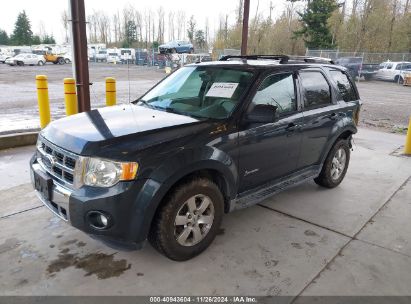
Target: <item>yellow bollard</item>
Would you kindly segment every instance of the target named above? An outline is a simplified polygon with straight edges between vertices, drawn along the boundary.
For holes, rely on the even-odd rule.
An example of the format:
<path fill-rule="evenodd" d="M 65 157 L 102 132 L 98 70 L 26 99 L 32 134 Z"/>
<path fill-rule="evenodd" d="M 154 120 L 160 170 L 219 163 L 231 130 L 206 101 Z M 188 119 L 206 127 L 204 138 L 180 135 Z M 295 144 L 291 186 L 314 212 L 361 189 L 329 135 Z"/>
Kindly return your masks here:
<path fill-rule="evenodd" d="M 64 78 L 64 89 L 65 99 L 66 115 L 68 116 L 79 113 L 78 112 L 77 105 L 77 100 L 75 83 L 75 79 L 71 78 Z"/>
<path fill-rule="evenodd" d="M 37 90 L 38 102 L 40 121 L 40 125 L 42 129 L 46 127 L 50 121 L 50 107 L 49 103 L 48 86 L 47 76 L 45 75 L 36 75 L 36 84 Z"/>
<path fill-rule="evenodd" d="M 116 82 L 115 78 L 110 77 L 106 77 L 108 78 L 105 78 L 106 82 L 106 104 L 107 106 L 111 106 L 116 105 Z"/>
<path fill-rule="evenodd" d="M 411 117 L 410 115 L 409 122 L 407 133 L 405 146 L 404 153 L 406 155 L 411 155 Z"/>

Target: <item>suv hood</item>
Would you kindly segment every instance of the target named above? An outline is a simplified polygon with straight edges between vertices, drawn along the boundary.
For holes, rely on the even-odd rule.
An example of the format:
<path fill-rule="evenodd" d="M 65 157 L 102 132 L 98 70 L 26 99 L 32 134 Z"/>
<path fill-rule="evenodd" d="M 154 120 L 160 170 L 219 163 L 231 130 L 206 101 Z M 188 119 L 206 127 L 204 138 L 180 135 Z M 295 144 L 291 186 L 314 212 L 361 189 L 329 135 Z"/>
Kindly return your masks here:
<path fill-rule="evenodd" d="M 186 129 L 191 125 L 198 125 L 202 120 L 186 116 L 153 109 L 132 104 L 127 104 L 93 110 L 89 112 L 77 114 L 69 117 L 62 118 L 51 123 L 40 133 L 42 137 L 54 144 L 62 148 L 77 154 L 86 155 L 99 155 L 102 149 L 113 148 L 113 144 L 118 146 L 122 146 L 128 143 L 138 149 L 152 145 L 159 141 L 170 140 L 172 136 L 183 135 L 175 128 L 182 129 Z"/>

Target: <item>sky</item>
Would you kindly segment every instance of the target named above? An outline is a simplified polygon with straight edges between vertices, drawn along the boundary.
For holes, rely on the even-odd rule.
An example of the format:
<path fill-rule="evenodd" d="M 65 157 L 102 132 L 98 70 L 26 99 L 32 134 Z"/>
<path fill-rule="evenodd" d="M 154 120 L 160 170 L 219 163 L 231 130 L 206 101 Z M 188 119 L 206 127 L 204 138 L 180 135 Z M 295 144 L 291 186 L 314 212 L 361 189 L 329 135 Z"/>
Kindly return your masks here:
<path fill-rule="evenodd" d="M 229 23 L 234 23 L 235 19 L 235 12 L 238 0 L 176 0 L 170 1 L 158 0 L 142 1 L 120 0 L 85 0 L 86 14 L 90 14 L 93 10 L 97 11 L 101 10 L 106 12 L 110 16 L 119 9 L 120 13 L 125 5 L 131 4 L 140 11 L 151 8 L 154 12 L 162 5 L 166 12 L 172 11 L 185 10 L 187 18 L 193 14 L 199 27 L 203 27 L 208 16 L 211 36 L 218 26 L 221 15 L 229 14 Z M 13 2 L 13 5 L 8 5 L 7 8 L 0 10 L 0 29 L 6 30 L 9 35 L 12 33 L 17 16 L 20 11 L 25 10 L 31 22 L 34 34 L 40 34 L 43 26 L 46 33 L 53 34 L 59 44 L 63 41 L 64 34 L 61 19 L 61 15 L 64 9 L 68 8 L 69 0 L 55 0 L 46 4 L 38 1 L 28 0 L 18 0 Z M 256 14 L 257 3 L 259 8 L 258 11 L 268 17 L 269 14 L 270 1 L 273 5 L 273 18 L 280 16 L 285 6 L 285 0 L 250 0 L 250 19 Z"/>

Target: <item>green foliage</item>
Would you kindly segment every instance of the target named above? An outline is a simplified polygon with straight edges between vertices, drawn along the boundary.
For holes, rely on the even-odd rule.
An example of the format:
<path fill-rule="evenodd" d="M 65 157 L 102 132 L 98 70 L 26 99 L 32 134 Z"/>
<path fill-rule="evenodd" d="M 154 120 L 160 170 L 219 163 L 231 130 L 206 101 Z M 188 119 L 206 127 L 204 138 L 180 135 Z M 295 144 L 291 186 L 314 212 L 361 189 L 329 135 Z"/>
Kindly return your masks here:
<path fill-rule="evenodd" d="M 41 40 L 40 36 L 38 35 L 33 35 L 32 40 L 32 44 L 34 45 L 38 45 L 42 43 Z"/>
<path fill-rule="evenodd" d="M 136 24 L 133 20 L 129 20 L 126 25 L 125 30 L 125 40 L 123 43 L 123 45 L 127 45 L 128 46 L 123 46 L 124 48 L 128 48 L 132 46 L 133 42 L 135 42 L 137 39 L 137 29 Z"/>
<path fill-rule="evenodd" d="M 9 43 L 9 37 L 6 31 L 0 29 L 0 45 L 8 45 Z"/>
<path fill-rule="evenodd" d="M 153 41 L 152 46 L 152 48 L 157 49 L 158 49 L 159 46 L 159 42 L 157 41 Z"/>
<path fill-rule="evenodd" d="M 49 36 L 47 33 L 43 38 L 42 41 L 43 44 L 56 44 L 56 43 L 55 39 L 53 35 Z"/>
<path fill-rule="evenodd" d="M 205 38 L 204 31 L 202 30 L 197 30 L 195 33 L 195 42 L 197 46 L 201 49 L 204 48 L 206 43 Z"/>
<path fill-rule="evenodd" d="M 30 45 L 32 41 L 32 38 L 33 34 L 31 29 L 31 25 L 28 17 L 27 16 L 25 11 L 23 10 L 18 16 L 16 21 L 15 24 L 14 30 L 11 39 L 12 43 L 16 45 Z"/>
<path fill-rule="evenodd" d="M 188 23 L 187 35 L 191 43 L 195 42 L 194 41 L 194 39 L 196 23 L 194 19 L 194 16 L 192 15 Z"/>
<path fill-rule="evenodd" d="M 338 8 L 336 0 L 313 0 L 308 3 L 307 8 L 303 13 L 299 12 L 300 20 L 302 24 L 302 28 L 293 33 L 298 37 L 303 36 L 307 48 L 316 49 L 322 48 L 326 49 L 334 47 L 330 30 L 328 25 L 328 21 L 334 11 Z"/>

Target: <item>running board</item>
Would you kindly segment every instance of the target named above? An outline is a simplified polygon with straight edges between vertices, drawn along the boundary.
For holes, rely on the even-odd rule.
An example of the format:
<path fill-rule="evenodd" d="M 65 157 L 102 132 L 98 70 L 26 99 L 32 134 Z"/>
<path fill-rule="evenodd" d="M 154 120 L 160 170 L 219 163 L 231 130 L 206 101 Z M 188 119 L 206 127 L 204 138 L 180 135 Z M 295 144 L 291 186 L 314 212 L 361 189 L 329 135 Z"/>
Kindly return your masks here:
<path fill-rule="evenodd" d="M 250 190 L 240 195 L 235 199 L 230 202 L 230 212 L 236 210 L 246 208 L 259 203 L 264 200 L 272 196 L 285 190 L 298 185 L 314 178 L 318 176 L 321 170 L 320 166 L 310 167 L 310 168 L 293 174 L 284 178 L 277 180 L 272 183 L 265 184 L 265 185 L 256 189 Z"/>

